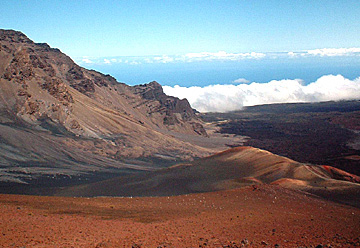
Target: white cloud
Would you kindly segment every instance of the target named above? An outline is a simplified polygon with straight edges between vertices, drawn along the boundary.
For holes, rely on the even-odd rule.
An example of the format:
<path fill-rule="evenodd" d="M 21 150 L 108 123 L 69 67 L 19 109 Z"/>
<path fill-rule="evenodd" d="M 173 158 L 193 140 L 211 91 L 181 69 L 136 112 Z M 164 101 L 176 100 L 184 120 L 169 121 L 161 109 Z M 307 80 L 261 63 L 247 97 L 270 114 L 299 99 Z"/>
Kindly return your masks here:
<path fill-rule="evenodd" d="M 145 63 L 174 63 L 181 62 L 186 63 L 208 61 L 236 61 L 247 60 L 270 59 L 292 58 L 311 57 L 315 57 L 354 56 L 360 56 L 360 48 L 353 47 L 355 48 L 325 48 L 300 51 L 276 52 L 271 52 L 261 53 L 257 52 L 239 53 L 229 53 L 224 51 L 214 52 L 207 52 L 189 53 L 181 55 L 166 55 L 144 56 L 129 56 L 107 57 L 90 57 L 86 56 L 78 58 L 76 61 L 81 64 L 104 64 L 106 65 L 118 63 L 122 63 L 135 65 Z"/>
<path fill-rule="evenodd" d="M 174 60 L 174 58 L 172 57 L 167 56 L 169 55 L 164 55 L 160 56 L 157 56 L 153 58 L 154 61 L 162 63 L 166 63 L 173 62 Z"/>
<path fill-rule="evenodd" d="M 95 63 L 93 61 L 87 58 L 84 58 L 80 61 L 87 64 L 90 64 Z"/>
<path fill-rule="evenodd" d="M 253 52 L 249 53 L 228 53 L 224 51 L 218 51 L 220 52 L 213 53 L 209 52 L 191 53 L 186 54 L 183 56 L 183 60 L 187 62 L 196 61 L 202 61 L 223 60 L 229 60 L 236 61 L 234 60 L 253 59 L 257 59 L 266 57 L 266 54 L 262 53 Z"/>
<path fill-rule="evenodd" d="M 141 62 L 135 61 L 133 61 L 125 60 L 124 63 L 132 65 L 137 65 L 141 64 Z"/>
<path fill-rule="evenodd" d="M 315 56 L 320 56 L 322 57 L 327 56 L 331 57 L 336 56 L 356 56 L 356 55 L 360 56 L 360 48 L 325 48 L 321 49 L 307 50 L 307 54 Z"/>
<path fill-rule="evenodd" d="M 298 55 L 298 53 L 290 52 L 289 52 L 286 54 L 290 57 L 297 57 Z"/>
<path fill-rule="evenodd" d="M 202 87 L 186 87 L 176 86 L 172 87 L 168 86 L 163 87 L 166 94 L 182 98 L 187 98 L 192 106 L 194 108 L 201 112 L 224 112 L 241 109 L 244 106 L 249 106 L 263 104 L 297 102 L 312 102 L 336 100 L 360 99 L 360 77 L 354 80 L 345 79 L 342 75 L 327 75 L 320 78 L 314 82 L 304 86 L 303 81 L 298 79 L 292 80 L 274 80 L 267 83 L 258 83 L 254 82 L 250 84 L 228 85 L 213 85 Z"/>
<path fill-rule="evenodd" d="M 244 78 L 241 78 L 234 80 L 233 83 L 237 83 L 242 84 L 240 83 L 246 84 L 250 83 L 250 81 Z"/>
<path fill-rule="evenodd" d="M 309 50 L 299 51 L 290 51 L 286 53 L 286 56 L 290 58 L 307 57 L 343 57 L 356 56 L 360 56 L 360 48 L 354 47 L 352 48 L 325 48 Z M 281 54 L 279 53 L 267 53 L 267 57 L 275 57 L 274 54 Z"/>

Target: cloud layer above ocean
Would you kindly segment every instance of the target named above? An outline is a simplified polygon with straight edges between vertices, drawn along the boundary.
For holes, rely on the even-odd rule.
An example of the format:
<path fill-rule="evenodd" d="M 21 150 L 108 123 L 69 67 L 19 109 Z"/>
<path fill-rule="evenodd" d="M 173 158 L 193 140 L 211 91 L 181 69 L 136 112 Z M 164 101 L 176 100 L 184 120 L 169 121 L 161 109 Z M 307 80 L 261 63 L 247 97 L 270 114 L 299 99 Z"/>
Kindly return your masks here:
<path fill-rule="evenodd" d="M 356 47 L 351 48 L 325 48 L 309 50 L 299 51 L 275 52 L 257 52 L 235 53 L 231 53 L 223 51 L 213 52 L 207 52 L 189 53 L 181 55 L 165 55 L 143 56 L 133 56 L 124 57 L 120 56 L 110 57 L 87 57 L 89 56 L 75 58 L 75 61 L 81 65 L 98 64 L 108 65 L 115 64 L 128 64 L 133 65 L 155 63 L 187 63 L 205 61 L 209 62 L 212 61 L 233 61 L 250 60 L 269 59 L 290 58 L 323 57 L 348 57 L 353 56 L 360 57 L 360 48 Z"/>
<path fill-rule="evenodd" d="M 235 85 L 231 84 L 223 85 L 218 84 L 201 87 L 195 86 L 190 87 L 174 86 L 163 86 L 164 92 L 169 95 L 188 99 L 192 107 L 201 112 L 224 112 L 238 110 L 245 106 L 249 106 L 263 104 L 301 102 L 315 102 L 335 100 L 343 100 L 360 99 L 360 77 L 353 80 L 348 79 L 340 75 L 326 75 L 319 78 L 314 82 L 305 85 L 304 81 L 300 79 L 290 80 L 275 80 L 265 83 L 248 82 L 243 78 L 233 81 L 241 84 Z"/>

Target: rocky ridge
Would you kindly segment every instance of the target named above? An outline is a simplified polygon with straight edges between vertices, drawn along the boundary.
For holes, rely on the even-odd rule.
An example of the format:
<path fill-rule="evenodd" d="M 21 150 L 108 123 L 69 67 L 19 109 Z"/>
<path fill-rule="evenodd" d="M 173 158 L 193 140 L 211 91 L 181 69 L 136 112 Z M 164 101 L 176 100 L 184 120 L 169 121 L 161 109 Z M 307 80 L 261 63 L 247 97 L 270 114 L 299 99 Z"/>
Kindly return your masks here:
<path fill-rule="evenodd" d="M 208 155 L 211 150 L 179 140 L 171 132 L 195 136 L 208 136 L 195 112 L 190 106 L 187 100 L 168 96 L 163 93 L 161 85 L 155 82 L 132 87 L 118 82 L 112 76 L 80 67 L 58 49 L 52 48 L 47 43 L 35 43 L 22 33 L 11 30 L 0 30 L 0 138 L 2 139 L 0 169 L 9 174 L 14 168 L 25 167 L 36 164 L 45 167 L 52 164 L 56 167 L 72 164 L 74 169 L 81 162 L 82 166 L 119 167 L 129 167 L 122 162 L 128 159 L 135 159 L 147 157 L 170 160 L 187 160 Z M 48 152 L 42 151 L 33 146 L 32 142 L 41 144 L 53 149 Z M 21 135 L 23 139 L 22 144 L 13 138 Z M 98 161 L 110 159 L 106 166 Z M 131 161 L 131 167 L 139 162 Z M 13 133 L 11 138 L 7 133 Z"/>
<path fill-rule="evenodd" d="M 202 135 L 206 135 L 205 129 L 198 131 L 201 124 L 187 100 L 168 96 L 164 94 L 161 85 L 156 82 L 132 87 L 117 82 L 113 77 L 94 71 L 85 69 L 75 64 L 72 60 L 57 49 L 50 48 L 46 43 L 34 43 L 22 33 L 10 30 L 0 30 L 2 67 L 0 71 L 1 79 L 13 84 L 7 85 L 9 90 L 16 88 L 15 97 L 17 102 L 11 106 L 18 116 L 24 119 L 35 121 L 44 116 L 48 117 L 54 121 L 58 121 L 70 131 L 85 136 L 93 135 L 85 131 L 81 124 L 75 124 L 71 119 L 72 108 L 74 104 L 74 92 L 70 93 L 73 89 L 113 110 L 131 117 L 143 125 L 151 123 L 164 128 L 175 129 L 171 126 L 182 126 L 176 131 L 181 131 L 183 126 L 187 133 L 192 131 Z M 53 114 L 56 112 L 61 113 L 62 118 Z M 37 81 L 37 86 L 31 83 Z M 49 98 L 49 94 L 52 98 L 44 100 L 43 98 Z M 190 130 L 195 125 L 196 129 Z M 81 128 L 85 132 L 80 132 Z"/>

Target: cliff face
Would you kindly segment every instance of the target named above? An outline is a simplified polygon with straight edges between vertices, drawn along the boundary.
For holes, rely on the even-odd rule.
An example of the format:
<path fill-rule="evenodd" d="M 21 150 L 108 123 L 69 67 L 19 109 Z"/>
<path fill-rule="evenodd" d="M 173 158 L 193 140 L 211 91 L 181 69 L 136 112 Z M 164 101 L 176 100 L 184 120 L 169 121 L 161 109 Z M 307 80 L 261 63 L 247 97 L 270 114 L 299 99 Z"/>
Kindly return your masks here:
<path fill-rule="evenodd" d="M 195 113 L 187 101 L 165 95 L 157 82 L 132 87 L 118 82 L 112 77 L 92 70 L 88 70 L 77 65 L 67 56 L 58 49 L 51 48 L 46 43 L 35 43 L 21 33 L 13 30 L 0 30 L 0 124 L 13 129 L 26 128 L 40 134 L 44 134 L 56 135 L 64 138 L 56 142 L 63 142 L 84 152 L 89 152 L 117 160 L 129 157 L 133 158 L 142 157 L 165 156 L 175 159 L 188 159 L 208 154 L 207 150 L 178 140 L 167 133 L 174 132 L 190 135 L 207 135 Z M 19 145 L 15 141 L 4 140 L 12 147 L 17 149 Z M 24 152 L 29 151 L 31 144 L 23 144 Z M 22 154 L 18 155 L 15 161 L 20 161 Z M 46 153 L 40 156 L 46 161 Z M 9 161 L 9 157 L 3 157 L 3 161 Z"/>
<path fill-rule="evenodd" d="M 180 99 L 175 97 L 169 96 L 164 93 L 162 88 L 160 84 L 154 81 L 147 84 L 139 85 L 133 87 L 132 92 L 136 95 L 140 96 L 145 100 L 137 106 L 144 110 L 148 116 L 155 116 L 160 115 L 162 120 L 162 124 L 169 129 L 173 128 L 178 131 L 182 131 L 175 127 L 177 127 L 180 123 L 183 128 L 194 131 L 200 135 L 207 136 L 206 132 L 202 125 L 198 121 L 194 109 L 192 109 L 187 99 Z M 155 120 L 157 118 L 152 118 Z"/>

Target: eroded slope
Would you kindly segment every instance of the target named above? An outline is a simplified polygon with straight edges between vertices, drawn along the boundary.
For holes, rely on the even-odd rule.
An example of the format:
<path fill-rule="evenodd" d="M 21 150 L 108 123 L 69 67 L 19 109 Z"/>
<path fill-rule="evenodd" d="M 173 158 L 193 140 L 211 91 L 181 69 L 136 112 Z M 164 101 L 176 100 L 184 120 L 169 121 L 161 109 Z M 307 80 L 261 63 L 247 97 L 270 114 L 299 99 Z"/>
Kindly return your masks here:
<path fill-rule="evenodd" d="M 304 164 L 253 147 L 238 147 L 219 153 L 215 155 L 184 164 L 179 164 L 169 168 L 154 172 L 145 173 L 141 175 L 135 175 L 131 177 L 120 177 L 92 184 L 82 185 L 58 191 L 56 194 L 72 196 L 151 196 L 172 195 L 223 190 L 252 185 L 269 184 L 275 184 L 288 188 L 310 192 L 329 199 L 358 206 L 360 198 L 360 177 L 338 170 L 335 177 L 333 171 L 328 169 L 332 167 Z"/>
<path fill-rule="evenodd" d="M 133 167 L 134 162 L 141 170 L 143 159 L 172 161 L 187 160 L 208 155 L 210 150 L 178 139 L 168 132 L 174 132 L 194 136 L 208 136 L 200 121 L 186 99 L 181 100 L 164 94 L 160 85 L 156 83 L 134 87 L 117 82 L 113 77 L 80 67 L 58 49 L 51 48 L 46 43 L 34 43 L 22 33 L 10 30 L 0 30 L 0 136 L 1 140 L 0 181 L 26 182 L 35 173 L 41 174 L 43 169 L 57 173 L 63 173 L 65 168 L 73 169 L 72 173 L 66 175 L 80 174 L 86 171 L 96 171 L 108 168 Z M 21 167 L 28 173 L 23 174 Z M 157 94 L 145 93 L 153 91 Z M 130 159 L 131 163 L 123 162 Z"/>

